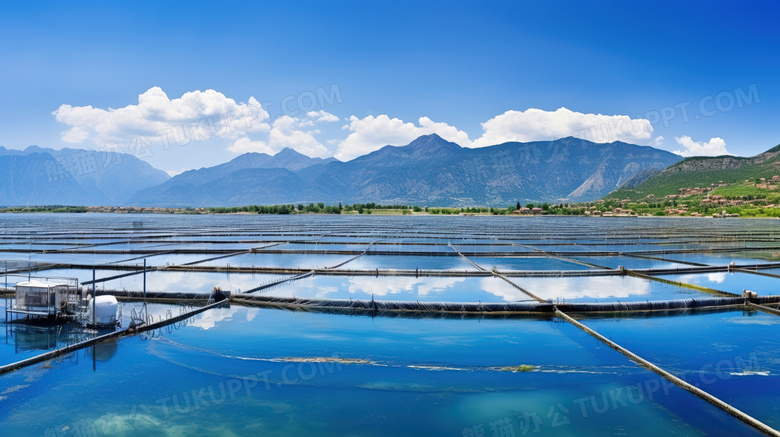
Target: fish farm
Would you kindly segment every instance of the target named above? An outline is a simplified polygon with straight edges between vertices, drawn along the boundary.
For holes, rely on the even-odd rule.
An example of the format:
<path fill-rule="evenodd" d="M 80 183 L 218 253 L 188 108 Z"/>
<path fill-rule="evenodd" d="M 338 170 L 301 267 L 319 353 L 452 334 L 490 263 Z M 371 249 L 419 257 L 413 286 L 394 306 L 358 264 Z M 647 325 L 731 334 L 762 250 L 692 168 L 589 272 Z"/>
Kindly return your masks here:
<path fill-rule="evenodd" d="M 587 435 L 780 435 L 780 221 L 768 219 L 746 219 L 422 216 L 55 214 L 4 214 L 0 223 L 1 312 L 0 357 L 0 429 L 3 435 L 34 434 L 44 436 L 250 435 L 385 436 L 410 435 L 464 436 Z"/>

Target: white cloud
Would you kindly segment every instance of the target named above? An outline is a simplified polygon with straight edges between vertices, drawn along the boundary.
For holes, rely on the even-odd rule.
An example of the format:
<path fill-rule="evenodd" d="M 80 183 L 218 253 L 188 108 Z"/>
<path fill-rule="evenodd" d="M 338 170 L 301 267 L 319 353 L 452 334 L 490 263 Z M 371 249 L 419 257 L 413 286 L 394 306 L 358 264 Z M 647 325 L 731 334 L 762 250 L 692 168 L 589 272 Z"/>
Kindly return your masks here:
<path fill-rule="evenodd" d="M 154 87 L 139 95 L 137 105 L 128 105 L 124 107 L 103 109 L 90 106 L 72 106 L 64 103 L 53 113 L 58 121 L 71 127 L 61 137 L 63 141 L 74 143 L 90 142 L 101 147 L 106 143 L 129 144 L 135 136 L 145 136 L 152 140 L 185 141 L 186 137 L 192 140 L 201 140 L 217 137 L 237 138 L 249 132 L 261 132 L 268 131 L 270 127 L 267 122 L 268 114 L 255 98 L 250 97 L 247 103 L 239 103 L 214 90 L 188 92 L 176 99 L 169 99 L 166 93 L 159 87 Z"/>
<path fill-rule="evenodd" d="M 507 111 L 483 123 L 483 135 L 472 142 L 467 134 L 456 127 L 443 123 L 437 123 L 426 117 L 421 117 L 418 121 L 418 125 L 385 115 L 369 116 L 364 118 L 350 117 L 349 124 L 343 127 L 352 132 L 338 146 L 337 158 L 347 160 L 376 150 L 386 145 L 405 145 L 422 135 L 437 133 L 441 137 L 465 147 L 484 147 L 511 141 L 527 142 L 532 141 L 545 141 L 570 136 L 601 143 L 619 141 L 638 143 L 648 143 L 652 135 L 653 128 L 650 122 L 644 119 L 636 119 L 623 115 L 585 114 L 562 108 L 552 112 L 531 108 L 524 111 Z M 655 141 L 663 141 L 661 136 Z"/>
<path fill-rule="evenodd" d="M 329 150 L 314 137 L 321 132 L 316 129 L 301 129 L 312 124 L 317 120 L 297 118 L 285 115 L 275 120 L 269 135 L 269 147 L 274 150 L 277 151 L 287 147 L 294 149 L 299 152 L 311 157 L 323 157 L 329 154 Z M 315 113 L 314 117 L 321 116 Z"/>
<path fill-rule="evenodd" d="M 465 147 L 471 147 L 472 143 L 469 138 L 467 133 L 458 129 L 455 127 L 442 122 L 437 123 L 426 117 L 421 117 L 418 121 L 421 127 L 426 133 L 424 134 L 436 133 L 444 139 L 455 143 Z"/>
<path fill-rule="evenodd" d="M 274 154 L 274 150 L 269 147 L 265 141 L 254 141 L 246 137 L 241 137 L 234 141 L 228 148 L 229 151 L 240 154 L 251 152 Z"/>
<path fill-rule="evenodd" d="M 307 113 L 305 117 L 296 117 L 285 115 L 278 118 L 274 121 L 268 135 L 268 141 L 257 141 L 244 137 L 236 139 L 227 150 L 236 153 L 256 152 L 274 154 L 287 147 L 291 148 L 310 157 L 324 157 L 329 155 L 329 150 L 316 139 L 315 135 L 321 132 L 310 127 L 319 122 L 337 121 L 338 118 L 324 111 Z"/>
<path fill-rule="evenodd" d="M 89 143 L 102 147 L 107 146 L 123 148 L 136 142 L 147 143 L 167 147 L 215 139 L 230 140 L 228 150 L 235 153 L 258 152 L 273 154 L 288 146 L 309 156 L 328 156 L 330 151 L 314 137 L 321 132 L 313 127 L 317 123 L 337 122 L 340 118 L 323 110 L 309 112 L 297 117 L 283 116 L 270 123 L 268 114 L 254 97 L 250 97 L 247 103 L 239 103 L 214 90 L 188 92 L 176 99 L 170 99 L 160 87 L 154 87 L 138 96 L 138 103 L 115 109 L 107 109 L 63 104 L 53 113 L 58 121 L 70 127 L 60 135 L 63 141 L 80 144 Z"/>
<path fill-rule="evenodd" d="M 651 137 L 653 130 L 651 123 L 644 119 L 634 119 L 624 115 L 587 114 L 573 111 L 563 107 L 555 111 L 548 111 L 532 108 L 522 111 L 509 110 L 483 123 L 483 136 L 473 142 L 474 147 L 483 147 L 513 141 L 524 142 L 549 140 L 571 136 L 599 143 L 607 143 L 617 141 L 646 143 Z"/>
<path fill-rule="evenodd" d="M 339 117 L 336 116 L 323 110 L 318 111 L 311 111 L 307 113 L 307 116 L 313 119 L 318 122 L 334 122 L 339 121 Z"/>
<path fill-rule="evenodd" d="M 695 156 L 709 156 L 732 155 L 726 149 L 726 144 L 724 140 L 718 137 L 712 138 L 707 142 L 694 142 L 690 136 L 684 136 L 680 137 L 675 137 L 676 142 L 685 148 L 684 150 L 677 150 L 672 152 L 686 157 Z"/>
<path fill-rule="evenodd" d="M 347 131 L 346 137 L 333 138 L 331 128 L 321 132 L 317 125 L 341 121 L 338 116 L 323 110 L 311 111 L 295 116 L 282 116 L 271 122 L 268 114 L 253 96 L 244 103 L 238 102 L 214 90 L 186 92 L 179 98 L 170 99 L 160 87 L 153 87 L 138 96 L 138 103 L 116 108 L 62 105 L 52 114 L 68 128 L 61 133 L 62 141 L 83 145 L 110 146 L 129 149 L 138 144 L 145 146 L 149 142 L 154 146 L 186 145 L 192 142 L 213 140 L 235 153 L 258 152 L 274 154 L 287 146 L 309 156 L 321 157 L 330 156 L 335 148 L 335 157 L 344 161 L 372 152 L 388 144 L 402 146 L 423 135 L 434 134 L 465 147 L 482 147 L 510 141 L 543 141 L 569 136 L 573 136 L 597 142 L 621 141 L 659 146 L 663 143 L 663 137 L 652 138 L 653 128 L 648 120 L 619 115 L 585 114 L 561 108 L 553 112 L 532 108 L 522 111 L 509 110 L 482 123 L 483 135 L 472 142 L 467 133 L 445 122 L 436 122 L 425 116 L 415 122 L 407 122 L 384 114 L 359 118 L 353 115 L 342 129 Z M 681 154 L 685 156 L 727 153 L 722 139 L 714 138 L 708 143 L 695 143 L 688 136 L 674 139 L 686 148 Z M 331 139 L 327 141 L 317 138 L 327 134 Z"/>
<path fill-rule="evenodd" d="M 651 144 L 652 144 L 652 146 L 657 148 L 663 145 L 664 139 L 664 137 L 663 136 L 659 136 L 653 140 Z"/>
<path fill-rule="evenodd" d="M 341 160 L 349 160 L 376 150 L 387 145 L 394 145 L 401 146 L 407 144 L 420 136 L 435 133 L 445 139 L 467 147 L 471 145 L 466 133 L 445 123 L 437 123 L 426 117 L 419 118 L 419 126 L 384 114 L 377 116 L 368 116 L 361 119 L 353 115 L 349 118 L 350 123 L 344 127 L 352 132 L 340 143 L 335 157 Z"/>
<path fill-rule="evenodd" d="M 66 142 L 75 144 L 82 143 L 89 138 L 90 133 L 80 127 L 76 126 L 62 133 L 61 139 Z"/>

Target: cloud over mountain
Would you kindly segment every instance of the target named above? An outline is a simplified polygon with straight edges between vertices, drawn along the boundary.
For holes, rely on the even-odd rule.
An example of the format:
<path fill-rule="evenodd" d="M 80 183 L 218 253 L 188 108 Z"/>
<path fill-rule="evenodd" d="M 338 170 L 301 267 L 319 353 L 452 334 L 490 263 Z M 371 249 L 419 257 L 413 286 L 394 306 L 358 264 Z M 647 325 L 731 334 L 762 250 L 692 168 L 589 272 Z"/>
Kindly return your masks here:
<path fill-rule="evenodd" d="M 350 123 L 344 127 L 351 132 L 339 145 L 335 157 L 340 160 L 348 160 L 375 151 L 386 145 L 404 145 L 421 136 L 435 133 L 445 139 L 467 147 L 471 145 L 468 134 L 456 128 L 445 123 L 437 123 L 427 117 L 421 117 L 418 121 L 419 125 L 404 121 L 398 118 L 391 118 L 386 114 L 375 116 L 370 115 L 361 119 L 353 115 L 349 119 Z"/>
<path fill-rule="evenodd" d="M 250 97 L 247 103 L 239 103 L 219 92 L 212 90 L 187 92 L 179 98 L 170 99 L 160 87 L 153 87 L 138 96 L 138 104 L 132 104 L 119 108 L 102 109 L 89 106 L 72 106 L 64 103 L 53 114 L 59 122 L 70 127 L 62 133 L 61 140 L 72 143 L 88 143 L 102 147 L 107 143 L 128 144 L 133 137 L 141 136 L 162 141 L 182 141 L 184 136 L 205 138 L 216 137 L 239 138 L 251 132 L 265 132 L 269 130 L 268 114 L 254 97 Z"/>
<path fill-rule="evenodd" d="M 483 131 L 482 136 L 472 141 L 467 133 L 454 126 L 441 122 L 435 122 L 427 117 L 421 117 L 416 125 L 384 114 L 359 118 L 353 115 L 350 119 L 350 124 L 344 127 L 351 132 L 339 145 L 336 157 L 342 160 L 347 160 L 378 149 L 384 145 L 390 144 L 395 145 L 404 144 L 419 136 L 435 133 L 444 138 L 465 147 L 484 147 L 511 141 L 523 142 L 534 141 L 548 141 L 571 136 L 599 143 L 609 143 L 617 141 L 625 141 L 642 144 L 648 143 L 653 133 L 653 128 L 649 120 L 620 115 L 587 114 L 573 111 L 562 107 L 555 111 L 548 111 L 532 108 L 522 111 L 509 110 L 482 123 Z"/>
<path fill-rule="evenodd" d="M 413 123 L 385 114 L 349 117 L 340 134 L 333 131 L 332 124 L 340 120 L 338 116 L 321 109 L 282 115 L 272 121 L 268 113 L 253 96 L 245 103 L 236 101 L 215 90 L 186 92 L 179 98 L 170 99 L 160 87 L 154 87 L 139 95 L 137 103 L 114 109 L 63 104 L 53 113 L 58 121 L 68 126 L 60 137 L 65 142 L 121 148 L 139 141 L 168 148 L 175 144 L 182 146 L 194 141 L 213 141 L 233 153 L 259 152 L 273 154 L 290 146 L 309 156 L 322 157 L 334 156 L 344 161 L 375 151 L 386 145 L 404 145 L 423 135 L 435 134 L 464 147 L 483 147 L 506 142 L 548 141 L 570 136 L 600 143 L 623 141 L 639 144 L 652 144 L 653 127 L 649 120 L 621 115 L 608 115 L 576 112 L 563 107 L 553 111 L 530 108 L 523 111 L 509 110 L 482 123 L 482 135 L 471 139 L 469 134 L 455 126 L 423 116 Z M 683 153 L 712 153 L 720 147 L 716 143 L 691 148 Z"/>
<path fill-rule="evenodd" d="M 653 131 L 651 123 L 645 119 L 634 119 L 624 115 L 609 115 L 580 113 L 562 107 L 554 111 L 545 111 L 540 109 L 530 108 L 524 111 L 509 110 L 483 123 L 484 134 L 473 143 L 477 148 L 510 141 L 526 142 L 530 141 L 551 140 L 571 136 L 599 143 L 608 143 L 616 141 L 626 141 L 643 144 L 651 138 Z"/>
<path fill-rule="evenodd" d="M 230 152 L 241 153 L 252 152 L 275 153 L 287 147 L 294 147 L 311 156 L 327 156 L 330 152 L 314 136 L 321 132 L 313 126 L 322 123 L 330 123 L 340 120 L 337 116 L 323 110 L 306 112 L 300 115 L 283 115 L 272 121 L 268 113 L 254 97 L 250 97 L 246 103 L 238 102 L 214 90 L 185 92 L 180 98 L 171 99 L 160 87 L 154 87 L 139 95 L 137 103 L 118 108 L 101 109 L 90 106 L 72 106 L 64 103 L 54 113 L 56 120 L 69 127 L 60 135 L 63 142 L 94 145 L 103 148 L 133 148 L 135 144 L 156 145 L 167 149 L 174 145 L 184 145 L 194 141 L 221 140 Z"/>
<path fill-rule="evenodd" d="M 680 137 L 675 137 L 675 141 L 685 148 L 673 152 L 685 157 L 698 156 L 712 156 L 731 155 L 731 153 L 726 150 L 726 144 L 724 140 L 718 137 L 712 138 L 707 142 L 694 142 L 690 136 L 684 136 Z"/>

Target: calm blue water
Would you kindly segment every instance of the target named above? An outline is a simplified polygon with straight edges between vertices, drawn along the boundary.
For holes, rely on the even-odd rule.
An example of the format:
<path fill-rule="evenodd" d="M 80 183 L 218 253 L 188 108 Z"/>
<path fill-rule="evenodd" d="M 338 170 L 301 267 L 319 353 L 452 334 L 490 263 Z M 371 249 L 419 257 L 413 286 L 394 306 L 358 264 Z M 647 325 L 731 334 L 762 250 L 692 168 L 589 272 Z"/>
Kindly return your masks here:
<path fill-rule="evenodd" d="M 662 269 L 683 268 L 690 267 L 689 265 L 672 262 L 626 256 L 581 257 L 579 256 L 574 259 L 597 265 L 615 269 L 621 266 L 627 269 Z"/>
<path fill-rule="evenodd" d="M 184 244 L 176 243 L 170 243 L 153 247 L 154 250 L 169 251 L 182 249 L 187 250 L 202 250 L 206 251 L 223 250 L 236 252 L 249 250 L 257 248 L 261 248 L 267 246 L 267 243 L 232 243 L 228 242 L 210 243 L 203 243 L 197 242 Z"/>
<path fill-rule="evenodd" d="M 526 247 L 516 246 L 494 245 L 476 245 L 458 244 L 457 242 L 453 242 L 453 246 L 457 248 L 459 252 L 466 253 L 499 252 L 503 253 L 520 254 L 529 253 L 533 251 L 532 249 Z"/>
<path fill-rule="evenodd" d="M 205 259 L 222 256 L 218 254 L 159 254 L 161 255 L 142 256 L 138 255 L 132 256 L 118 262 L 115 264 L 142 266 L 145 258 L 148 267 L 161 267 L 169 265 L 179 265 L 197 262 Z"/>
<path fill-rule="evenodd" d="M 362 252 L 368 248 L 368 244 L 340 244 L 336 243 L 330 244 L 300 243 L 288 243 L 274 246 L 266 250 L 275 251 L 279 250 L 284 251 L 305 251 L 314 253 L 326 251 L 330 250 Z"/>
<path fill-rule="evenodd" d="M 742 295 L 744 289 L 757 292 L 759 296 L 766 295 L 776 295 L 780 294 L 780 278 L 775 278 L 754 274 L 739 272 L 717 272 L 715 273 L 675 275 L 660 275 L 659 277 L 676 281 L 699 285 L 721 291 L 725 291 Z"/>
<path fill-rule="evenodd" d="M 123 254 L 92 254 L 80 253 L 76 254 L 72 253 L 24 253 L 0 252 L 0 259 L 7 260 L 21 260 L 45 263 L 68 263 L 84 265 L 93 265 L 120 262 L 129 258 L 134 258 L 134 256 Z"/>
<path fill-rule="evenodd" d="M 404 276 L 400 277 L 386 276 L 315 276 L 291 282 L 259 293 L 263 295 L 290 298 L 371 300 L 390 301 L 451 302 L 506 302 L 529 301 L 530 297 L 501 279 L 494 277 L 424 277 Z"/>
<path fill-rule="evenodd" d="M 583 302 L 641 302 L 659 300 L 679 300 L 712 296 L 695 290 L 630 276 L 593 276 L 591 277 L 571 277 L 537 278 L 530 277 L 510 278 L 513 282 L 543 299 L 569 303 Z"/>
<path fill-rule="evenodd" d="M 733 262 L 736 264 L 750 264 L 765 263 L 769 261 L 754 256 L 752 252 L 720 253 L 714 253 L 701 253 L 679 254 L 669 254 L 657 255 L 664 258 L 664 259 L 691 262 L 710 265 L 726 266 Z"/>
<path fill-rule="evenodd" d="M 496 436 L 525 435 L 757 435 L 753 430 L 705 402 L 661 380 L 569 324 L 548 319 L 395 318 L 334 315 L 232 306 L 211 310 L 175 326 L 105 344 L 0 376 L 0 427 L 3 435 L 227 435 L 388 436 L 403 435 Z M 763 262 L 780 252 L 778 220 L 593 219 L 560 217 L 198 216 L 71 214 L 0 215 L 0 249 L 47 250 L 43 253 L 0 252 L 3 258 L 88 265 L 108 263 L 166 265 L 197 262 L 209 266 L 320 268 L 337 265 L 353 256 L 320 253 L 335 250 L 363 251 L 373 242 L 370 253 L 348 262 L 341 269 L 414 269 L 475 272 L 475 268 L 461 257 L 424 255 L 455 252 L 448 243 L 466 253 L 513 252 L 513 257 L 474 256 L 470 259 L 488 270 L 588 270 L 585 266 L 552 258 L 521 256 L 531 251 L 612 252 L 737 248 L 733 253 L 659 254 L 669 262 L 621 256 L 586 256 L 582 260 L 612 268 L 671 268 L 684 266 L 672 260 L 718 264 Z M 723 312 L 665 317 L 648 313 L 645 318 L 588 319 L 584 322 L 637 353 L 778 428 L 778 317 L 757 313 Z M 317 298 L 465 302 L 530 302 L 523 292 L 497 277 L 318 275 L 260 291 L 260 295 Z M 560 302 L 624 302 L 712 297 L 698 291 L 627 276 L 512 277 L 513 282 L 544 299 Z M 155 271 L 147 274 L 148 291 L 209 292 L 214 286 L 243 291 L 289 276 L 208 272 Z M 14 362 L 95 334 L 89 330 L 19 329 L 0 322 L 0 364 Z M 778 279 L 743 273 L 716 275 L 672 275 L 670 279 L 738 292 L 745 288 L 764 294 L 775 294 Z M 142 274 L 97 283 L 100 289 L 142 290 Z M 178 305 L 148 304 L 150 317 L 158 321 L 186 310 Z M 91 279 L 91 269 L 60 268 L 36 273 Z M 285 243 L 260 252 L 204 261 L 223 251 L 244 251 L 274 242 Z M 121 303 L 124 327 L 141 302 Z M 759 252 L 741 250 L 744 246 L 767 247 Z M 139 255 L 118 253 L 128 249 L 149 252 Z M 377 251 L 395 251 L 402 255 L 372 255 Z M 99 279 L 122 271 L 98 271 Z M 80 254 L 55 252 L 76 247 Z M 116 253 L 92 254 L 91 249 Z"/>
<path fill-rule="evenodd" d="M 94 362 L 86 352 L 74 360 L 58 362 L 0 377 L 0 383 L 7 387 L 0 402 L 0 426 L 11 435 L 39 435 L 57 430 L 75 436 L 74 430 L 114 426 L 125 435 L 175 434 L 196 435 L 369 435 L 373 436 L 424 435 L 460 436 L 481 428 L 488 436 L 492 427 L 507 426 L 522 436 L 522 418 L 530 418 L 537 435 L 623 435 L 630 429 L 632 435 L 755 435 L 749 428 L 675 387 L 664 388 L 658 379 L 569 325 L 529 320 L 427 320 L 348 317 L 232 307 L 204 314 L 187 327 L 145 342 L 136 337 L 120 341 L 115 351 L 101 354 L 106 360 Z M 499 371 L 503 366 L 534 365 L 534 371 L 522 373 Z M 334 358 L 361 360 L 356 363 L 316 363 L 311 360 Z M 636 427 L 637 423 L 652 423 L 653 427 Z M 54 414 L 66 406 L 68 414 Z M 91 388 L 85 397 L 83 387 Z"/>
<path fill-rule="evenodd" d="M 289 268 L 310 269 L 331 267 L 347 261 L 356 255 L 303 254 L 291 253 L 292 254 L 247 253 L 199 263 L 196 265 L 203 266 L 219 266 L 221 267 L 228 266 L 282 268 Z"/>
<path fill-rule="evenodd" d="M 478 271 L 473 265 L 459 256 L 423 256 L 409 255 L 399 256 L 366 254 L 349 262 L 339 269 L 358 270 L 390 269 L 407 270 L 412 270 L 419 269 L 423 270 Z"/>
<path fill-rule="evenodd" d="M 658 318 L 591 320 L 584 321 L 587 325 L 643 357 L 705 390 L 775 428 L 780 427 L 780 335 L 780 318 L 762 313 L 734 311 L 729 312 Z"/>
<path fill-rule="evenodd" d="M 589 270 L 590 268 L 583 265 L 554 258 L 532 257 L 470 257 L 471 261 L 479 265 L 485 269 L 492 270 L 495 266 L 500 271 L 544 270 Z"/>
<path fill-rule="evenodd" d="M 203 293 L 210 292 L 215 287 L 235 292 L 244 291 L 290 276 L 288 275 L 264 274 L 247 274 L 204 272 L 155 271 L 146 273 L 146 291 L 167 292 L 194 292 Z M 144 279 L 142 272 L 130 276 L 99 282 L 96 286 L 102 290 L 117 290 L 142 291 Z"/>
<path fill-rule="evenodd" d="M 452 248 L 447 246 L 447 241 L 441 241 L 436 245 L 414 245 L 392 244 L 373 245 L 368 249 L 368 253 L 375 252 L 409 252 L 432 253 L 451 253 L 455 251 Z"/>
<path fill-rule="evenodd" d="M 87 245 L 74 248 L 74 250 L 86 252 L 95 251 L 114 251 L 118 252 L 125 251 L 160 251 L 167 250 L 170 245 L 165 243 L 111 243 L 111 244 L 101 241 L 94 245 Z"/>
<path fill-rule="evenodd" d="M 39 278 L 39 280 L 47 280 L 47 278 L 54 278 L 58 277 L 65 278 L 74 278 L 78 279 L 79 285 L 87 281 L 92 281 L 93 277 L 93 269 L 48 269 L 29 273 L 29 278 Z M 131 271 L 121 270 L 112 270 L 94 269 L 94 275 L 97 280 L 123 274 L 133 273 Z M 28 276 L 27 274 L 23 274 L 16 277 L 17 282 L 21 280 L 27 280 Z M 87 287 L 91 289 L 91 285 Z"/>

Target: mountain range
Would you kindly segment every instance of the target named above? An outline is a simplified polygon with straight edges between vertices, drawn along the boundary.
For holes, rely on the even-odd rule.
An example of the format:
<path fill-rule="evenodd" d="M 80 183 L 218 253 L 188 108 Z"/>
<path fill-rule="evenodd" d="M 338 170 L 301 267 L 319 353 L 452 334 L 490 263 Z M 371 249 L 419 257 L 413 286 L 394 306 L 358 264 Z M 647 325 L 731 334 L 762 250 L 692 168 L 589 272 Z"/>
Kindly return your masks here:
<path fill-rule="evenodd" d="M 117 205 L 126 203 L 138 190 L 160 184 L 170 179 L 169 175 L 132 155 L 110 151 L 100 151 L 64 148 L 59 150 L 31 146 L 23 150 L 10 150 L 0 146 L 0 205 L 7 206 L 51 205 Z"/>
<path fill-rule="evenodd" d="M 289 203 L 303 188 L 295 173 L 316 165 L 322 165 L 338 161 L 334 158 L 310 158 L 288 147 L 272 156 L 264 153 L 245 153 L 224 164 L 184 172 L 157 186 L 141 190 L 130 200 L 130 204 L 140 206 L 173 206 L 177 207 L 222 206 L 229 206 L 253 204 L 272 204 Z"/>
<path fill-rule="evenodd" d="M 629 198 L 633 200 L 641 199 L 651 194 L 659 198 L 672 194 L 678 194 L 679 188 L 709 187 L 713 184 L 732 184 L 755 178 L 770 178 L 776 175 L 780 175 L 780 145 L 760 154 L 752 157 L 723 156 L 711 157 L 693 157 L 687 158 L 661 171 L 655 172 L 637 183 L 629 183 L 607 196 L 611 198 Z"/>
<path fill-rule="evenodd" d="M 286 161 L 296 162 L 296 168 L 286 165 L 272 165 L 266 157 L 261 167 L 245 154 L 219 166 L 186 172 L 161 185 L 143 190 L 131 199 L 130 204 L 142 206 L 231 206 L 236 205 L 321 202 L 404 204 L 448 206 L 488 205 L 505 207 L 516 202 L 571 202 L 595 200 L 617 188 L 640 172 L 665 168 L 681 159 L 678 155 L 649 147 L 618 142 L 602 144 L 571 138 L 550 141 L 525 143 L 511 142 L 483 148 L 464 148 L 433 134 L 420 137 L 405 146 L 387 146 L 347 162 L 314 160 L 289 149 L 278 153 L 273 160 L 283 154 Z"/>
<path fill-rule="evenodd" d="M 0 175 L 11 175 L 0 180 L 0 204 L 15 205 L 48 204 L 155 206 L 192 207 L 321 202 L 335 204 L 369 203 L 444 206 L 507 206 L 516 202 L 543 202 L 566 203 L 595 200 L 606 195 L 634 178 L 660 171 L 681 160 L 679 156 L 659 149 L 620 142 L 596 143 L 570 137 L 552 141 L 532 142 L 510 142 L 483 148 L 465 148 L 433 134 L 420 137 L 405 146 L 388 146 L 346 162 L 333 159 L 311 158 L 288 148 L 272 156 L 262 153 L 245 153 L 224 164 L 188 171 L 171 178 L 147 164 L 128 155 L 121 165 L 82 175 L 79 168 L 65 165 L 51 171 L 51 160 L 67 162 L 66 157 L 80 153 L 69 149 L 65 152 L 31 147 L 20 153 L 0 149 Z M 30 177 L 33 189 L 21 189 L 17 182 Z M 70 175 L 52 183 L 52 175 L 63 169 Z M 109 187 L 104 183 L 110 176 L 116 183 Z M 24 159 L 26 163 L 5 161 L 11 158 Z"/>

